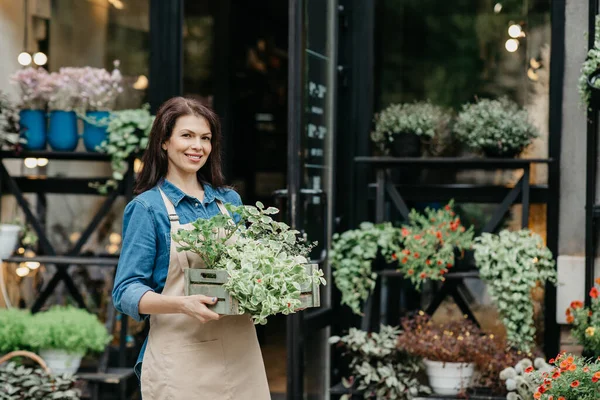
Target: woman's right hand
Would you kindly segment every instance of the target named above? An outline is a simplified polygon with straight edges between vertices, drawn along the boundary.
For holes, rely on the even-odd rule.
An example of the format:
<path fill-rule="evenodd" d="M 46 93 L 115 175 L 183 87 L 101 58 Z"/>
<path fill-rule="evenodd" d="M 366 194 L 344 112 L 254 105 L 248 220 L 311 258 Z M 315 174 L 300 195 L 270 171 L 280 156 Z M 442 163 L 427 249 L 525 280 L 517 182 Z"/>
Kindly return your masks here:
<path fill-rule="evenodd" d="M 207 304 L 212 305 L 216 304 L 218 298 L 214 297 L 213 298 L 203 295 L 191 295 L 189 296 L 183 296 L 182 312 L 189 316 L 197 319 L 203 323 L 213 320 L 217 320 L 220 318 L 219 314 L 212 311 L 206 306 Z"/>

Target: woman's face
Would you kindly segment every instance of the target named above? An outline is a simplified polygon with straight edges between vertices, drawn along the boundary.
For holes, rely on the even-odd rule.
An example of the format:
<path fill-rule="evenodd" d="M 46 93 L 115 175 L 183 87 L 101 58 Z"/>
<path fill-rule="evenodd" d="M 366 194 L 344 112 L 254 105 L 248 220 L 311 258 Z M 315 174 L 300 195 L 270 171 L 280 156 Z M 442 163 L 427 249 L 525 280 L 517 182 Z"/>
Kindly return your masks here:
<path fill-rule="evenodd" d="M 198 170 L 204 166 L 212 150 L 212 145 L 211 143 L 212 135 L 209 124 L 204 118 L 192 115 L 185 115 L 177 119 L 170 138 L 162 144 L 162 148 L 167 152 L 168 160 L 168 171 L 186 174 L 195 174 Z"/>

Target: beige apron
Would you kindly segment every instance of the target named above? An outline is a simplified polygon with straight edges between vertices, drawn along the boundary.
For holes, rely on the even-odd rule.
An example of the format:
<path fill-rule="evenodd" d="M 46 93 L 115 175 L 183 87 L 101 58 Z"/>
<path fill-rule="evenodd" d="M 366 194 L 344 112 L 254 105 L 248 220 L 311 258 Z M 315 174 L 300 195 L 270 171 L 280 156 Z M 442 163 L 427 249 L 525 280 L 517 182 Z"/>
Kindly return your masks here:
<path fill-rule="evenodd" d="M 147 345 L 142 364 L 141 387 L 143 400 L 262 400 L 271 399 L 263 361 L 254 326 L 249 315 L 229 316 L 221 316 L 220 320 L 203 323 L 184 314 L 156 314 L 150 316 L 150 328 Z M 184 268 L 203 268 L 203 262 L 197 254 L 190 252 L 178 252 L 169 234 L 166 240 L 170 241 L 170 264 L 164 289 L 161 295 L 172 296 L 184 296 Z M 169 215 L 172 233 L 180 229 L 191 229 L 191 224 L 181 225 L 173 205 L 161 189 L 161 193 Z M 217 200 L 218 207 L 223 214 L 229 215 L 222 203 Z"/>

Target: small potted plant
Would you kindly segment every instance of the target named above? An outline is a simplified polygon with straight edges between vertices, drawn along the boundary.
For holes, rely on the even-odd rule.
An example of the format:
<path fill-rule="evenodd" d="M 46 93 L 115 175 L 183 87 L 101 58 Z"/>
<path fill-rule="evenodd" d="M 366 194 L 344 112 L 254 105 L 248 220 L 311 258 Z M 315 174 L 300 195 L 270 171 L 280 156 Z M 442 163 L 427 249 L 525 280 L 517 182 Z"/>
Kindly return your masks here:
<path fill-rule="evenodd" d="M 21 69 L 11 75 L 10 79 L 13 84 L 17 84 L 21 91 L 21 99 L 19 104 L 20 110 L 19 114 L 20 118 L 20 123 L 26 143 L 25 148 L 29 150 L 42 150 L 46 148 L 47 135 L 45 110 L 47 102 L 46 81 L 48 74 L 45 69 L 41 68 L 30 68 Z"/>
<path fill-rule="evenodd" d="M 309 264 L 307 257 L 314 244 L 307 243 L 305 239 L 299 236 L 299 232 L 291 229 L 285 223 L 276 221 L 270 216 L 279 213 L 275 207 L 266 208 L 258 201 L 256 206 L 236 206 L 229 204 L 225 205 L 231 214 L 240 216 L 236 223 L 231 217 L 219 214 L 209 219 L 201 218 L 194 222 L 192 229 L 181 229 L 171 236 L 179 251 L 191 251 L 200 255 L 206 265 L 205 269 L 189 268 L 185 270 L 186 294 L 204 294 L 218 285 L 222 294 L 215 296 L 220 300 L 212 307 L 215 312 L 223 315 L 250 314 L 255 324 L 266 324 L 268 316 L 280 313 L 286 315 L 297 310 L 320 305 L 319 284 L 325 284 L 322 271 L 313 264 Z M 215 232 L 225 232 L 225 236 L 219 236 Z M 235 235 L 235 242 L 230 241 Z"/>
<path fill-rule="evenodd" d="M 384 154 L 390 154 L 397 157 L 417 157 L 421 155 L 424 144 L 441 138 L 447 130 L 450 122 L 450 114 L 443 108 L 427 102 L 416 102 L 414 103 L 392 104 L 376 115 L 374 120 L 375 128 L 371 135 L 372 140 Z"/>
<path fill-rule="evenodd" d="M 582 301 L 572 301 L 569 308 L 566 311 L 566 318 L 568 323 L 572 325 L 571 334 L 583 348 L 582 355 L 586 357 L 596 357 L 600 356 L 600 303 L 598 287 L 594 286 L 589 293 L 591 300 L 591 307 L 585 309 Z M 595 280 L 596 285 L 600 285 L 600 277 Z"/>
<path fill-rule="evenodd" d="M 513 366 L 503 369 L 499 374 L 500 381 L 504 382 L 507 392 L 507 400 L 534 400 L 536 391 L 545 378 L 549 377 L 552 371 L 553 367 L 542 358 L 538 357 L 533 362 L 528 358 L 524 358 L 519 361 Z"/>
<path fill-rule="evenodd" d="M 8 149 L 19 150 L 22 144 L 26 143 L 26 139 L 20 137 L 19 114 L 16 107 L 4 92 L 0 91 L 0 149 Z"/>
<path fill-rule="evenodd" d="M 422 312 L 412 317 L 404 317 L 401 323 L 401 332 L 398 338 L 398 347 L 409 354 L 422 358 L 429 378 L 429 383 L 434 393 L 444 395 L 455 395 L 466 390 L 470 386 L 475 368 L 475 363 L 478 359 L 477 353 L 481 347 L 486 347 L 486 342 L 494 339 L 484 334 L 469 320 L 455 320 L 439 325 L 433 323 L 429 317 Z"/>
<path fill-rule="evenodd" d="M 21 230 L 21 226 L 13 223 L 4 223 L 0 225 L 0 260 L 4 259 L 10 256 L 15 249 L 19 239 L 19 234 Z"/>
<path fill-rule="evenodd" d="M 81 107 L 80 86 L 82 79 L 82 68 L 65 67 L 60 69 L 58 73 L 54 72 L 49 75 L 45 81 L 44 90 L 48 92 L 48 106 L 50 113 L 48 136 L 48 143 L 53 150 L 62 151 L 73 151 L 77 147 L 79 138 L 77 123 L 77 116 L 75 110 Z"/>
<path fill-rule="evenodd" d="M 474 244 L 476 265 L 480 272 L 480 277 L 486 284 L 491 298 L 498 310 L 507 333 L 507 341 L 509 345 L 526 352 L 530 351 L 535 342 L 534 307 L 532 296 L 532 292 L 538 285 L 542 285 L 547 281 L 556 283 L 555 263 L 551 252 L 544 244 L 540 236 L 527 229 L 512 232 L 505 229 L 498 234 L 485 233 L 476 239 Z"/>
<path fill-rule="evenodd" d="M 462 143 L 475 150 L 482 151 L 487 157 L 514 157 L 521 153 L 531 142 L 535 138 L 539 136 L 538 131 L 529 120 L 527 112 L 515 103 L 506 98 L 496 100 L 482 99 L 475 103 L 463 105 L 462 110 L 458 115 L 453 131 L 458 140 Z"/>
<path fill-rule="evenodd" d="M 96 316 L 82 309 L 71 307 L 54 306 L 47 311 L 34 314 L 25 329 L 25 338 L 29 347 L 38 350 L 38 354 L 47 362 L 53 373 L 58 374 L 68 373 L 72 374 L 76 372 L 84 355 L 89 352 L 99 352 L 103 351 L 111 338 L 106 329 Z"/>
<path fill-rule="evenodd" d="M 597 15 L 595 21 L 596 30 L 595 31 L 594 46 L 588 52 L 587 57 L 583 64 L 582 63 L 581 73 L 578 84 L 579 93 L 582 103 L 587 107 L 594 107 L 596 108 L 600 106 L 600 23 L 600 16 Z"/>
<path fill-rule="evenodd" d="M 420 382 L 420 377 L 423 367 L 419 359 L 398 349 L 396 342 L 400 331 L 395 327 L 382 325 L 378 333 L 370 333 L 351 327 L 348 334 L 342 337 L 332 336 L 328 341 L 342 349 L 345 356 L 350 358 L 349 365 L 351 376 L 342 380 L 343 385 L 351 391 L 355 389 L 362 392 L 364 399 L 392 399 L 409 400 L 417 398 L 421 394 L 431 394 L 431 389 Z"/>
<path fill-rule="evenodd" d="M 109 121 L 110 111 L 113 110 L 118 96 L 123 90 L 121 86 L 122 77 L 118 68 L 119 62 L 115 60 L 113 72 L 109 72 L 103 68 L 95 68 L 87 67 L 83 68 L 81 81 L 80 85 L 82 102 L 82 107 L 86 110 L 85 115 L 79 115 L 84 122 L 84 128 L 82 137 L 85 148 L 89 151 L 96 151 L 96 149 L 107 137 L 107 129 Z"/>

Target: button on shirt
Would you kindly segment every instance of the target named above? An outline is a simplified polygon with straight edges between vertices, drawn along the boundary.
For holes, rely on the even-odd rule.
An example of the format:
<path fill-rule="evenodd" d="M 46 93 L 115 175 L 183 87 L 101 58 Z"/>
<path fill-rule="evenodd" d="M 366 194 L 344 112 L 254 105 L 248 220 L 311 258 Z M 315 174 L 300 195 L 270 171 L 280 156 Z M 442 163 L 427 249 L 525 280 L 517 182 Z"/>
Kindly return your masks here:
<path fill-rule="evenodd" d="M 220 213 L 216 199 L 225 204 L 242 205 L 241 199 L 238 193 L 231 189 L 216 189 L 207 183 L 203 184 L 204 198 L 202 202 L 196 198 L 187 195 L 168 180 L 164 179 L 155 187 L 139 195 L 126 206 L 123 219 L 123 241 L 112 293 L 115 309 L 139 321 L 148 316 L 139 314 L 139 301 L 146 292 L 151 291 L 161 293 L 166 281 L 170 257 L 170 224 L 167 211 L 158 188 L 160 187 L 168 198 L 174 205 L 181 224 L 187 224 L 201 218 L 208 219 Z M 142 359 L 146 344 L 144 342 L 135 371 L 139 372 L 138 366 Z M 237 223 L 238 217 L 234 216 Z"/>

